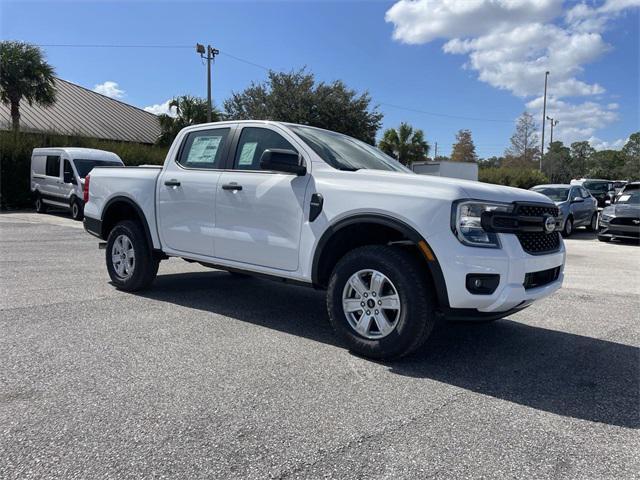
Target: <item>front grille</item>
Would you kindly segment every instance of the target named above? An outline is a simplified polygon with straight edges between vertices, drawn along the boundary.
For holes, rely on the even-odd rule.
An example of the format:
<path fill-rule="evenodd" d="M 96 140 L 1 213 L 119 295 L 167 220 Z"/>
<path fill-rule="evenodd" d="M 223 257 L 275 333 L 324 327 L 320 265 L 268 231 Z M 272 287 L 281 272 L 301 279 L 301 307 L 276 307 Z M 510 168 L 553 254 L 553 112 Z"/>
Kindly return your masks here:
<path fill-rule="evenodd" d="M 624 217 L 614 217 L 610 222 L 611 225 L 635 226 L 636 226 L 640 227 L 640 219 L 638 218 Z"/>
<path fill-rule="evenodd" d="M 541 232 L 525 232 L 517 233 L 516 235 L 524 251 L 531 254 L 539 254 L 550 253 L 556 251 L 560 248 L 560 233 L 556 231 L 551 233 Z M 559 209 L 554 205 L 543 205 L 517 204 L 514 214 L 525 216 L 537 216 L 550 215 L 554 217 L 559 217 Z"/>
<path fill-rule="evenodd" d="M 536 272 L 526 273 L 525 278 L 523 285 L 525 289 L 537 288 L 553 282 L 557 280 L 559 276 L 560 272 L 560 267 L 557 267 L 550 269 Z"/>

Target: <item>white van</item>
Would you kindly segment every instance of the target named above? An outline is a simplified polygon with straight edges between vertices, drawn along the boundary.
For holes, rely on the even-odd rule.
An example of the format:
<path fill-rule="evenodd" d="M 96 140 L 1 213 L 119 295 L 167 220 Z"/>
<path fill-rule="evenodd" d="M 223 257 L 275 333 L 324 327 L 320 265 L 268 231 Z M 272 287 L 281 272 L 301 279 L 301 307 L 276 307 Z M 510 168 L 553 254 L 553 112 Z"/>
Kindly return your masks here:
<path fill-rule="evenodd" d="M 35 197 L 35 207 L 37 212 L 42 213 L 46 212 L 48 206 L 65 208 L 69 209 L 74 219 L 83 220 L 83 193 L 84 177 L 96 166 L 124 166 L 119 156 L 114 153 L 101 150 L 85 148 L 64 148 L 37 148 L 33 150 L 31 161 L 31 190 Z"/>

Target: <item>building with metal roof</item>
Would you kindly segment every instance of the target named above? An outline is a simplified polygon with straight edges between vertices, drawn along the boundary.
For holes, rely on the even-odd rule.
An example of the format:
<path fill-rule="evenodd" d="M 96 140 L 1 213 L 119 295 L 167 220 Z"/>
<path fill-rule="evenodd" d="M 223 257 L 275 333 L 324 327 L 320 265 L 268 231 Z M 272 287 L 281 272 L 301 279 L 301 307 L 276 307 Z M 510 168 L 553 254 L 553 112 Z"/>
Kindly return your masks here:
<path fill-rule="evenodd" d="M 154 144 L 161 132 L 158 117 L 151 113 L 98 93 L 57 77 L 55 83 L 57 94 L 57 102 L 49 107 L 43 107 L 35 104 L 31 106 L 25 101 L 20 102 L 20 130 L 26 132 L 43 132 L 110 140 L 148 144 Z M 0 130 L 11 130 L 10 105 L 0 103 Z"/>

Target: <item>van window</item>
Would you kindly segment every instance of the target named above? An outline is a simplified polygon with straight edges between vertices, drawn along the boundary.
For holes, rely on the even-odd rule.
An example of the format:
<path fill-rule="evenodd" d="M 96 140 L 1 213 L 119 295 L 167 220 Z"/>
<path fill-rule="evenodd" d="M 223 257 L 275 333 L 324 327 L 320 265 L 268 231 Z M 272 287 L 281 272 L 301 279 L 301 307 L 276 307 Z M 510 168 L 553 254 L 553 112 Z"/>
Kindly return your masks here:
<path fill-rule="evenodd" d="M 44 156 L 34 156 L 32 160 L 32 170 L 34 175 L 45 175 L 46 173 L 46 157 Z"/>
<path fill-rule="evenodd" d="M 53 177 L 60 177 L 60 156 L 47 156 L 46 163 L 46 175 Z"/>
<path fill-rule="evenodd" d="M 97 160 L 83 159 L 74 159 L 74 163 L 77 171 L 80 178 L 85 178 L 88 173 L 95 167 L 114 167 L 123 166 L 122 162 L 112 161 Z"/>

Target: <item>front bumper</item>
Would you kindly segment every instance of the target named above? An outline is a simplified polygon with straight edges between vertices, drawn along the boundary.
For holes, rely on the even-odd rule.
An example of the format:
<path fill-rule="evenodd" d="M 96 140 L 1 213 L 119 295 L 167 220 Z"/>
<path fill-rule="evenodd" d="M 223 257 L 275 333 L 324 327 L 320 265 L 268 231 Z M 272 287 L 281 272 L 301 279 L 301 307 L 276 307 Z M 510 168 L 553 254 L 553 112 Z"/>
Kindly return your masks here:
<path fill-rule="evenodd" d="M 525 252 L 515 234 L 499 234 L 502 249 L 496 249 L 472 247 L 463 245 L 449 232 L 443 232 L 426 239 L 438 258 L 446 288 L 449 309 L 470 309 L 483 313 L 508 313 L 512 310 L 518 310 L 526 307 L 535 301 L 550 295 L 561 287 L 564 276 L 564 267 L 566 255 L 564 244 L 561 239 L 560 248 L 556 252 L 539 255 L 532 255 Z M 471 294 L 466 287 L 466 275 L 479 274 L 500 274 L 500 281 L 495 291 L 489 295 Z M 526 274 L 561 267 L 556 280 L 536 288 L 528 288 L 524 286 Z"/>
<path fill-rule="evenodd" d="M 636 240 L 640 240 L 640 225 L 626 225 L 615 223 L 600 221 L 599 225 L 598 234 L 600 236 L 612 238 L 622 238 Z"/>

